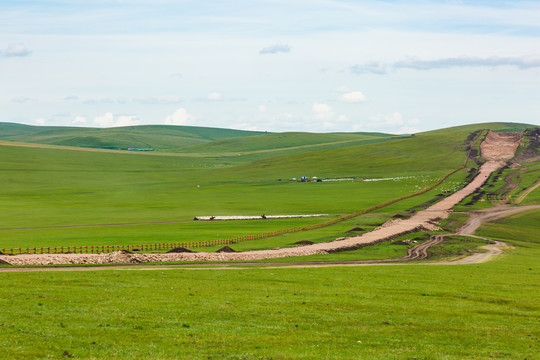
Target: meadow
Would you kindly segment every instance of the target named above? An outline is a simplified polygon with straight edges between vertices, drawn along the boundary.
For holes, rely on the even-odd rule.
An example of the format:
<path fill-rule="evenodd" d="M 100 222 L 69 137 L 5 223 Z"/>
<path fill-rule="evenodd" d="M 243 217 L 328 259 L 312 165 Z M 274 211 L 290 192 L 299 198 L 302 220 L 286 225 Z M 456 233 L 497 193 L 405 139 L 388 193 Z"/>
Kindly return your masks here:
<path fill-rule="evenodd" d="M 424 135 L 372 144 L 351 146 L 346 148 L 268 157 L 262 160 L 250 161 L 237 156 L 171 155 L 140 153 L 97 152 L 0 145 L 0 152 L 2 156 L 0 186 L 4 191 L 0 196 L 3 218 L 0 234 L 0 248 L 73 245 L 120 245 L 128 243 L 182 242 L 192 240 L 224 238 L 297 226 L 321 220 L 273 221 L 268 223 L 246 222 L 242 224 L 221 223 L 208 227 L 207 223 L 187 224 L 149 224 L 55 229 L 50 227 L 81 225 L 189 221 L 196 216 L 229 215 L 329 214 L 340 215 L 356 212 L 383 202 L 416 192 L 436 182 L 439 178 L 462 165 L 466 155 L 464 141 L 469 130 L 461 130 L 442 140 L 438 135 Z M 349 176 L 371 179 L 394 179 L 378 181 L 355 181 L 298 183 L 288 179 L 303 176 L 325 178 L 338 178 Z M 431 193 L 403 204 L 405 209 L 429 200 Z M 447 184 L 459 184 L 464 180 L 464 173 L 459 173 Z M 423 151 L 438 142 L 442 151 L 436 153 Z M 252 149 L 255 143 L 267 148 L 267 142 L 249 140 L 246 146 Z M 309 133 L 303 143 L 314 143 L 314 137 Z M 406 148 L 417 160 L 406 160 Z M 280 146 L 291 145 L 288 136 Z M 323 136 L 316 135 L 317 141 L 329 141 Z M 262 135 L 274 138 L 275 134 Z"/>
<path fill-rule="evenodd" d="M 533 210 L 482 226 L 476 234 L 508 243 L 513 247 L 486 263 L 467 265 L 438 265 L 418 264 L 350 267 L 344 266 L 282 268 L 262 262 L 256 266 L 240 264 L 224 269 L 198 264 L 184 269 L 171 264 L 133 269 L 59 268 L 24 273 L 3 267 L 0 273 L 0 342 L 6 359 L 44 358 L 269 359 L 465 359 L 534 359 L 540 351 L 539 302 L 540 210 Z M 205 154 L 196 148 L 176 154 L 73 151 L 0 145 L 0 179 L 2 220 L 0 246 L 44 246 L 64 243 L 89 245 L 212 239 L 313 224 L 415 192 L 436 182 L 440 177 L 462 166 L 466 156 L 465 140 L 472 132 L 488 127 L 503 130 L 520 130 L 525 124 L 480 124 L 419 134 L 413 137 L 358 144 L 328 150 L 329 138 L 308 136 L 297 150 L 284 138 L 279 151 L 267 151 L 266 136 L 272 141 L 274 134 L 260 134 L 257 142 L 247 136 L 243 155 Z M 432 191 L 331 226 L 233 245 L 238 250 L 293 246 L 297 240 L 327 241 L 354 233 L 367 232 L 397 214 L 405 215 L 462 186 L 469 173 L 463 169 Z M 404 256 L 409 246 L 383 243 L 353 251 L 294 259 L 300 261 L 379 259 Z M 328 213 L 326 218 L 205 222 L 189 222 L 197 215 L 262 215 Z M 476 251 L 483 242 L 454 237 L 434 250 L 442 260 Z M 298 183 L 287 179 L 304 175 L 325 178 L 353 177 L 390 180 Z M 178 223 L 16 230 L 5 229 L 137 222 L 182 221 Z M 521 194 L 537 177 L 533 171 L 524 173 L 512 196 Z M 453 230 L 468 217 L 464 214 L 454 214 L 442 224 L 446 231 Z M 523 199 L 523 203 L 537 203 L 538 188 Z M 237 141 L 224 138 L 213 144 L 217 150 Z M 428 232 L 417 232 L 395 240 L 429 236 Z M 491 179 L 494 191 L 504 186 L 499 179 Z M 218 246 L 200 250 L 216 251 Z M 470 160 L 467 169 L 477 166 Z"/>
<path fill-rule="evenodd" d="M 5 354 L 14 359 L 41 358 L 102 358 L 285 359 L 342 359 L 346 358 L 397 359 L 415 358 L 422 359 L 489 359 L 493 358 L 534 359 L 540 350 L 538 320 L 540 313 L 538 257 L 540 253 L 540 238 L 537 229 L 540 210 L 515 215 L 498 223 L 484 225 L 479 231 L 480 235 L 497 237 L 513 245 L 506 253 L 484 264 L 456 266 L 407 265 L 309 268 L 181 269 L 158 267 L 148 271 L 125 270 L 87 271 L 57 271 L 22 273 L 1 273 L 0 306 L 10 312 L 0 312 L 0 340 Z"/>

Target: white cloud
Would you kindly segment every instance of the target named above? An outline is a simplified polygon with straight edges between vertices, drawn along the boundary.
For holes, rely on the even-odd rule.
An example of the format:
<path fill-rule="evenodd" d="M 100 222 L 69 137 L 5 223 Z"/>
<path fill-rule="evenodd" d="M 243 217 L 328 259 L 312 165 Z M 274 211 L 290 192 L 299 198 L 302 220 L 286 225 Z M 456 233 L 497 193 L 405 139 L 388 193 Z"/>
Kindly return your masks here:
<path fill-rule="evenodd" d="M 412 57 L 392 63 L 373 62 L 369 62 L 361 64 L 356 64 L 350 67 L 351 72 L 358 75 L 367 73 L 382 74 L 387 74 L 389 69 L 395 70 L 402 69 L 410 69 L 424 71 L 439 69 L 470 67 L 481 67 L 494 68 L 506 66 L 511 66 L 516 67 L 521 70 L 525 70 L 540 67 L 540 56 L 506 57 L 492 56 L 488 57 L 466 56 L 460 56 L 458 57 L 452 57 L 427 60 L 423 60 L 417 57 Z"/>
<path fill-rule="evenodd" d="M 166 117 L 164 121 L 165 124 L 170 125 L 188 125 L 192 123 L 192 122 L 195 118 L 187 112 L 185 108 L 179 108 L 171 115 Z"/>
<path fill-rule="evenodd" d="M 380 62 L 366 62 L 368 63 L 361 64 L 357 64 L 350 67 L 350 71 L 355 74 L 359 75 L 360 74 L 370 73 L 375 74 L 386 74 L 387 72 L 387 67 L 384 63 Z"/>
<path fill-rule="evenodd" d="M 322 126 L 323 128 L 329 130 L 327 129 L 331 129 L 335 127 L 335 124 L 331 122 L 327 121 L 324 121 Z"/>
<path fill-rule="evenodd" d="M 170 74 L 169 76 L 170 78 L 174 78 L 181 79 L 183 75 L 181 73 L 177 72 L 177 73 Z"/>
<path fill-rule="evenodd" d="M 345 115 L 342 114 L 338 116 L 337 121 L 340 122 L 348 122 L 351 120 Z"/>
<path fill-rule="evenodd" d="M 290 52 L 291 48 L 289 45 L 281 44 L 275 44 L 264 48 L 259 51 L 260 54 L 274 54 L 279 53 L 281 52 L 286 53 Z"/>
<path fill-rule="evenodd" d="M 258 108 L 259 111 L 262 112 L 266 112 L 267 109 L 265 105 L 260 105 Z"/>
<path fill-rule="evenodd" d="M 12 102 L 23 103 L 35 101 L 37 101 L 37 99 L 23 96 L 21 96 L 12 99 Z"/>
<path fill-rule="evenodd" d="M 64 100 L 68 101 L 71 100 L 77 100 L 79 99 L 78 96 L 74 95 L 70 95 L 65 97 L 64 96 Z"/>
<path fill-rule="evenodd" d="M 120 115 L 116 121 L 114 126 L 119 127 L 126 126 L 130 126 L 139 125 L 138 117 L 137 116 L 133 116 L 123 115 L 121 117 Z"/>
<path fill-rule="evenodd" d="M 76 116 L 71 123 L 72 124 L 74 125 L 79 124 L 85 124 L 87 122 L 87 118 L 79 115 L 80 116 Z"/>
<path fill-rule="evenodd" d="M 207 95 L 207 100 L 214 101 L 219 101 L 223 98 L 221 93 L 215 92 L 213 92 Z"/>
<path fill-rule="evenodd" d="M 47 121 L 43 118 L 37 118 L 36 120 L 35 118 L 35 123 L 39 125 L 44 125 L 46 122 Z"/>
<path fill-rule="evenodd" d="M 540 57 L 500 57 L 496 56 L 490 57 L 480 57 L 460 56 L 462 57 L 444 58 L 429 60 L 422 60 L 416 57 L 400 61 L 393 64 L 393 68 L 408 68 L 418 70 L 425 70 L 460 67 L 489 67 L 514 66 L 523 70 L 536 67 L 540 67 Z"/>
<path fill-rule="evenodd" d="M 318 119 L 330 119 L 334 117 L 333 108 L 326 104 L 316 103 L 314 103 L 312 107 L 313 112 L 315 113 L 315 117 Z"/>
<path fill-rule="evenodd" d="M 83 102 L 85 104 L 90 105 L 107 104 L 111 104 L 116 102 L 116 100 L 115 99 L 106 97 L 107 98 L 95 99 L 88 99 Z"/>
<path fill-rule="evenodd" d="M 33 52 L 29 50 L 25 47 L 25 46 L 19 43 L 17 44 L 12 44 L 7 47 L 4 51 L 0 52 L 0 54 L 4 57 L 24 57 L 29 55 Z"/>
<path fill-rule="evenodd" d="M 138 125 L 139 124 L 138 117 L 136 116 L 121 115 L 115 120 L 113 113 L 107 112 L 105 115 L 96 117 L 93 122 L 97 124 L 101 127 L 118 127 Z M 83 120 L 81 116 L 79 120 Z"/>
<path fill-rule="evenodd" d="M 413 118 L 409 120 L 405 120 L 402 114 L 398 112 L 392 112 L 394 113 L 383 115 L 385 114 L 381 114 L 370 117 L 370 122 L 366 124 L 365 128 L 375 130 L 393 133 L 398 134 L 410 134 L 422 131 L 414 125 L 420 125 L 421 121 L 417 118 Z"/>
<path fill-rule="evenodd" d="M 381 114 L 370 117 L 370 121 L 368 126 L 372 128 L 391 128 L 401 126 L 404 124 L 403 117 L 401 113 L 397 112 L 393 112 L 392 114 L 386 115 Z"/>
<path fill-rule="evenodd" d="M 335 90 L 332 91 L 340 93 L 350 92 L 351 90 L 350 91 L 349 87 L 342 85 L 343 86 L 339 86 L 333 89 Z"/>
<path fill-rule="evenodd" d="M 413 134 L 421 131 L 421 130 L 415 127 L 409 126 L 404 126 L 400 128 L 399 127 L 398 133 L 401 134 Z"/>
<path fill-rule="evenodd" d="M 353 91 L 351 92 L 345 93 L 338 99 L 341 101 L 351 103 L 357 103 L 362 102 L 366 100 L 366 98 L 362 92 L 358 91 Z"/>
<path fill-rule="evenodd" d="M 181 101 L 180 97 L 176 96 L 162 96 L 158 97 L 142 97 L 134 98 L 131 100 L 138 103 L 147 104 L 164 104 L 162 105 L 171 104 L 176 104 L 181 102 Z M 126 102 L 126 100 L 122 98 L 121 98 L 117 100 L 119 103 Z"/>
<path fill-rule="evenodd" d="M 326 104 L 314 103 L 312 108 L 315 113 L 325 113 L 332 112 L 332 107 Z"/>
<path fill-rule="evenodd" d="M 107 112 L 105 115 L 94 118 L 94 123 L 98 124 L 101 127 L 112 127 L 114 123 L 114 116 L 111 112 Z"/>

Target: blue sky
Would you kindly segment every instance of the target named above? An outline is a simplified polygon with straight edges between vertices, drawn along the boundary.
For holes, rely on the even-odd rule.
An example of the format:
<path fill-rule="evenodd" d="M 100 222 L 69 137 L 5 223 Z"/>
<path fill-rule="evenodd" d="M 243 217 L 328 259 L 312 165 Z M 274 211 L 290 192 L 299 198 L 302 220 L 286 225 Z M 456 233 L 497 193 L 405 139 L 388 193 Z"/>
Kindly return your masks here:
<path fill-rule="evenodd" d="M 477 122 L 498 121 L 525 122 L 540 125 L 540 2 L 536 1 L 266 1 L 198 1 L 138 0 L 92 1 L 61 0 L 57 1 L 1 1 L 0 7 L 0 121 L 42 125 L 63 125 L 104 127 L 143 124 L 176 124 L 274 131 L 373 131 L 408 133 Z"/>

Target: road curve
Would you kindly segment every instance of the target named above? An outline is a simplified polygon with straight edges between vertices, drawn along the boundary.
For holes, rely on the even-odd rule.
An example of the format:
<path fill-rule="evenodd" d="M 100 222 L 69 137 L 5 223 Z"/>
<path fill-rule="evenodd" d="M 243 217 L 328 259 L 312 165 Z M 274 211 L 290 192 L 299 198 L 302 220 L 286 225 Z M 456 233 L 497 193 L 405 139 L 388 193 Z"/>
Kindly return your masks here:
<path fill-rule="evenodd" d="M 47 271 L 93 271 L 116 270 L 135 270 L 142 271 L 184 269 L 199 270 L 210 269 L 215 270 L 219 269 L 240 270 L 252 269 L 303 268 L 332 267 L 380 266 L 387 265 L 459 265 L 476 264 L 486 262 L 492 257 L 503 253 L 503 249 L 509 247 L 505 242 L 474 236 L 486 240 L 493 241 L 493 244 L 481 246 L 489 252 L 475 254 L 459 259 L 448 261 L 427 262 L 415 263 L 410 261 L 428 258 L 428 248 L 441 242 L 447 236 L 452 234 L 439 234 L 434 236 L 428 241 L 410 248 L 407 255 L 400 258 L 376 260 L 328 261 L 262 263 L 258 262 L 240 263 L 173 264 L 162 265 L 158 264 L 119 265 L 53 267 L 0 267 L 0 272 L 24 272 Z M 478 216 L 470 220 L 462 227 L 471 230 L 473 226 L 467 224 L 474 223 L 475 229 L 483 223 L 524 211 L 540 208 L 540 204 L 506 209 L 497 209 L 493 208 L 483 212 L 491 212 L 490 216 Z"/>

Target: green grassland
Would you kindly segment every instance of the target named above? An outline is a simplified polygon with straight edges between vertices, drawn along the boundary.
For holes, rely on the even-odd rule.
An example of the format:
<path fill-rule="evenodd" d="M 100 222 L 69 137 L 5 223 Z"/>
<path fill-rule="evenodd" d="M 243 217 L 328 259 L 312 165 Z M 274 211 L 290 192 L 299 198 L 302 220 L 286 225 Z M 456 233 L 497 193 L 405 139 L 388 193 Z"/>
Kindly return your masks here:
<path fill-rule="evenodd" d="M 393 359 L 417 358 L 422 359 L 534 359 L 540 350 L 538 320 L 540 313 L 538 257 L 540 253 L 540 235 L 537 230 L 540 210 L 520 214 L 496 223 L 483 225 L 478 234 L 496 237 L 516 246 L 488 263 L 460 266 L 395 265 L 390 266 L 277 269 L 254 268 L 237 270 L 197 270 L 156 268 L 152 271 L 110 270 L 90 273 L 86 271 L 17 273 L 0 273 L 0 308 L 10 310 L 0 312 L 0 340 L 5 356 L 14 359 L 43 358 L 85 358 L 298 359 L 342 359 L 346 358 Z"/>
<path fill-rule="evenodd" d="M 371 139 L 390 138 L 398 137 L 387 134 L 379 133 L 311 133 L 289 132 L 287 133 L 275 133 L 259 135 L 255 135 L 248 138 L 236 138 L 226 139 L 182 149 L 182 152 L 191 152 L 209 154 L 222 154 L 242 152 L 265 151 L 276 151 L 281 149 L 305 146 L 316 146 L 321 144 L 344 143 Z"/>
<path fill-rule="evenodd" d="M 510 243 L 514 247 L 486 263 L 470 265 L 405 265 L 308 268 L 269 268 L 265 265 L 224 269 L 197 268 L 184 270 L 173 266 L 152 266 L 149 271 L 135 270 L 68 271 L 0 272 L 0 341 L 5 359 L 49 358 L 266 359 L 465 359 L 534 359 L 540 351 L 539 306 L 540 210 L 533 210 L 482 226 L 476 234 Z M 474 131 L 488 127 L 502 131 L 527 127 L 525 124 L 480 124 L 419 134 L 411 138 L 318 151 L 277 156 L 271 151 L 261 153 L 269 157 L 251 162 L 248 157 L 196 153 L 173 156 L 146 154 L 94 152 L 0 146 L 0 206 L 3 228 L 135 222 L 189 220 L 196 215 L 252 215 L 286 213 L 348 213 L 413 192 L 434 183 L 443 175 L 462 166 L 466 156 L 464 140 Z M 0 230 L 0 244 L 45 246 L 67 242 L 86 245 L 173 241 L 181 238 L 199 240 L 261 232 L 327 220 L 320 218 L 234 222 L 196 222 L 60 229 Z M 462 187 L 467 171 L 454 174 L 442 185 L 422 195 L 399 202 L 376 213 L 363 215 L 325 228 L 232 245 L 237 250 L 293 246 L 299 239 L 320 242 L 351 234 L 350 229 L 362 227 L 356 234 L 373 229 L 396 213 L 408 214 L 408 209 L 423 207 L 438 195 Z M 308 258 L 312 260 L 354 260 L 404 256 L 408 246 L 383 243 L 353 251 Z M 285 179 L 302 175 L 324 177 L 398 178 L 393 180 L 310 183 L 289 182 Z M 451 239 L 436 252 L 455 256 L 481 244 Z M 465 214 L 454 214 L 442 226 L 449 231 L 467 218 Z M 522 187 L 533 183 L 533 174 L 522 177 Z M 538 188 L 523 200 L 538 198 Z M 430 235 L 423 232 L 406 235 L 410 238 Z"/>
<path fill-rule="evenodd" d="M 539 181 L 540 175 L 540 161 L 536 161 L 525 165 L 525 170 L 520 174 L 519 181 L 519 185 L 508 195 L 512 201 L 517 201 L 525 191 L 534 185 Z M 540 197 L 538 191 L 535 190 L 529 194 L 519 203 L 524 204 L 531 204 L 540 202 Z"/>
<path fill-rule="evenodd" d="M 439 133 L 418 134 L 414 137 L 380 143 L 350 146 L 344 148 L 272 157 L 238 165 L 238 156 L 218 156 L 199 154 L 168 156 L 155 154 L 73 151 L 63 149 L 20 147 L 1 145 L 0 207 L 3 213 L 1 229 L 191 220 L 194 216 L 213 215 L 255 215 L 327 213 L 332 215 L 352 213 L 386 201 L 416 192 L 434 183 L 443 175 L 463 165 L 466 156 L 464 139 L 473 131 L 488 126 L 480 124 L 474 127 L 452 128 L 444 136 Z M 181 242 L 230 237 L 298 226 L 322 219 L 312 219 L 265 223 L 246 222 L 241 225 L 224 221 L 207 228 L 207 223 L 189 224 L 143 224 L 135 226 L 53 229 L 0 230 L 0 248 L 48 246 L 77 245 L 120 245 L 130 243 Z M 401 212 L 425 203 L 445 191 L 451 191 L 462 185 L 466 172 L 458 172 L 441 186 L 421 196 L 406 200 L 381 211 Z M 366 178 L 394 178 L 390 180 L 365 182 L 357 181 L 299 183 L 286 180 L 301 175 L 335 178 L 354 176 Z M 320 141 L 325 137 L 321 134 L 319 140 L 306 137 L 304 144 Z M 252 137 L 246 137 L 245 149 L 253 146 Z M 291 139 L 288 135 L 280 146 L 290 145 Z M 488 124 L 503 130 L 511 125 Z M 370 134 L 375 137 L 384 138 L 382 134 Z M 332 134 L 346 138 L 350 135 Z"/>
<path fill-rule="evenodd" d="M 378 133 L 330 133 L 326 134 L 314 133 L 279 133 L 273 134 L 256 135 L 246 138 L 234 138 L 211 142 L 190 147 L 177 149 L 178 152 L 184 155 L 195 154 L 201 154 L 225 157 L 231 161 L 244 163 L 276 156 L 325 150 L 337 149 L 360 145 L 365 145 L 385 142 L 402 138 L 404 137 Z"/>

